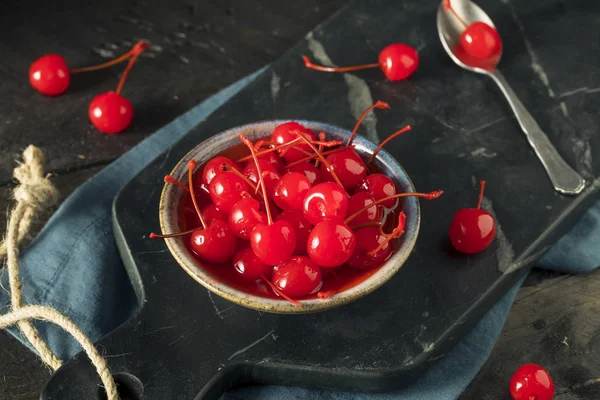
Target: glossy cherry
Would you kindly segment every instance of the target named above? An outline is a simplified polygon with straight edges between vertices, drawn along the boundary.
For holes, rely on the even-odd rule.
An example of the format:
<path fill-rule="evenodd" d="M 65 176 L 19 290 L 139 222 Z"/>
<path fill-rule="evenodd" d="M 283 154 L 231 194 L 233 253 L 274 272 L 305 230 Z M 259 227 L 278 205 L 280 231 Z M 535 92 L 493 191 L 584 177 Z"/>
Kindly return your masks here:
<path fill-rule="evenodd" d="M 253 229 L 259 223 L 266 223 L 267 217 L 265 213 L 259 211 L 259 202 L 248 194 L 244 193 L 244 197 L 233 206 L 229 215 L 229 226 L 234 235 L 242 239 L 248 240 Z"/>
<path fill-rule="evenodd" d="M 55 54 L 49 54 L 41 57 L 32 63 L 29 69 L 29 80 L 32 87 L 44 95 L 55 96 L 62 94 L 66 91 L 70 83 L 71 74 L 68 68 L 65 60 L 62 56 Z"/>
<path fill-rule="evenodd" d="M 237 163 L 228 158 L 220 156 L 217 156 L 206 163 L 202 172 L 199 176 L 201 184 L 209 185 L 212 179 L 216 174 L 224 171 L 223 164 L 231 168 L 235 169 L 239 171 L 240 169 Z M 195 185 L 198 178 L 195 177 Z"/>
<path fill-rule="evenodd" d="M 311 187 L 311 184 L 309 180 L 304 174 L 296 172 L 290 172 L 281 177 L 275 188 L 273 197 L 274 203 L 283 210 L 301 210 L 303 206 L 304 200 L 308 191 Z"/>
<path fill-rule="evenodd" d="M 206 224 L 210 225 L 212 222 L 216 220 L 227 221 L 227 216 L 217 210 L 217 208 L 212 204 L 208 204 L 202 208 L 201 209 L 201 213 L 206 223 Z"/>
<path fill-rule="evenodd" d="M 365 177 L 356 188 L 356 193 L 365 192 L 372 196 L 376 201 L 396 194 L 397 192 L 395 185 L 390 178 L 380 173 L 374 173 Z M 387 208 L 393 208 L 398 199 L 390 199 L 382 203 L 383 206 Z"/>
<path fill-rule="evenodd" d="M 323 281 L 322 273 L 320 268 L 306 256 L 294 256 L 291 259 L 275 268 L 271 279 L 272 283 L 285 294 L 292 298 L 300 298 L 316 292 L 321 288 Z"/>
<path fill-rule="evenodd" d="M 367 175 L 367 168 L 365 163 L 354 149 L 347 149 L 346 150 L 334 153 L 327 156 L 326 159 L 346 190 L 352 192 Z M 326 166 L 322 164 L 320 169 L 324 181 L 332 181 L 334 180 L 330 172 Z"/>
<path fill-rule="evenodd" d="M 375 199 L 369 192 L 358 192 L 350 198 L 347 212 L 348 216 L 353 214 L 360 210 L 364 210 L 354 218 L 352 222 L 353 226 L 359 225 L 376 221 L 380 221 L 383 215 L 383 211 L 380 205 L 375 205 Z M 368 205 L 373 205 L 372 207 L 365 209 Z"/>
<path fill-rule="evenodd" d="M 270 279 L 274 267 L 265 264 L 255 255 L 251 248 L 244 248 L 237 251 L 232 260 L 235 270 L 244 278 L 251 281 L 255 281 L 264 277 L 265 278 Z"/>
<path fill-rule="evenodd" d="M 311 140 L 316 140 L 316 134 L 311 130 L 296 122 L 288 122 L 278 125 L 274 130 L 271 139 L 274 142 L 278 144 L 285 144 L 297 138 L 297 135 L 292 132 L 297 132 L 303 134 L 308 135 Z M 289 163 L 296 161 L 306 156 L 311 149 L 305 144 L 299 144 L 282 152 L 282 156 L 288 164 Z"/>
<path fill-rule="evenodd" d="M 313 186 L 322 182 L 321 172 L 320 172 L 319 168 L 312 164 L 307 161 L 303 161 L 303 162 L 291 165 L 286 166 L 285 171 L 289 173 L 290 172 L 296 172 L 304 174 L 308 179 L 312 187 Z"/>
<path fill-rule="evenodd" d="M 450 226 L 449 233 L 450 240 L 454 248 L 463 253 L 471 254 L 480 252 L 487 248 L 495 238 L 496 232 L 496 224 L 493 216 L 488 212 L 481 209 L 485 185 L 485 181 L 481 181 L 480 193 L 477 208 L 468 208 L 460 209 L 454 216 Z"/>
<path fill-rule="evenodd" d="M 515 400 L 552 400 L 555 390 L 555 385 L 549 373 L 541 366 L 534 364 L 523 364 L 513 375 L 510 382 L 510 393 Z"/>
<path fill-rule="evenodd" d="M 295 210 L 287 210 L 278 215 L 276 219 L 277 221 L 281 220 L 285 220 L 290 223 L 294 230 L 296 238 L 296 246 L 293 255 L 306 255 L 306 246 L 309 234 L 312 228 L 312 226 L 303 216 L 301 211 Z"/>
<path fill-rule="evenodd" d="M 342 186 L 334 182 L 324 182 L 312 187 L 307 191 L 303 206 L 303 215 L 311 224 L 315 225 L 326 218 L 343 218 L 346 216 L 349 204 L 349 199 L 347 193 Z"/>
<path fill-rule="evenodd" d="M 283 171 L 285 166 L 284 162 L 281 157 L 280 157 L 274 152 L 269 152 L 258 156 L 259 161 L 264 161 L 271 165 L 275 170 L 277 172 L 281 174 Z M 248 160 L 246 166 L 255 164 L 252 160 Z"/>
<path fill-rule="evenodd" d="M 352 230 L 344 222 L 341 218 L 329 218 L 320 222 L 314 226 L 309 235 L 307 242 L 307 252 L 311 260 L 321 267 L 334 268 L 342 265 L 353 255 L 356 245 L 356 239 Z"/>
<path fill-rule="evenodd" d="M 278 172 L 272 164 L 265 160 L 259 160 L 258 162 L 260 165 L 262 173 L 262 177 L 267 191 L 267 195 L 270 200 L 272 200 L 274 195 L 275 190 L 281 178 Z M 259 190 L 258 184 L 260 180 L 259 179 L 259 174 L 257 166 L 254 162 L 253 164 L 248 164 L 242 172 L 245 177 L 255 185 L 257 185 L 257 190 Z"/>
<path fill-rule="evenodd" d="M 222 213 L 229 214 L 234 205 L 243 198 L 242 192 L 250 193 L 252 192 L 250 187 L 244 179 L 232 172 L 224 171 L 214 176 L 209 185 L 209 191 L 211 199 L 216 208 Z"/>
<path fill-rule="evenodd" d="M 386 240 L 387 237 L 381 231 L 380 226 L 365 226 L 354 230 L 357 245 L 354 254 L 347 260 L 347 265 L 353 268 L 360 269 L 369 269 L 380 266 L 391 256 L 392 250 L 392 243 Z"/>
<path fill-rule="evenodd" d="M 412 47 L 408 45 L 399 43 L 395 43 L 387 46 L 379 52 L 378 63 L 359 65 L 347 67 L 326 67 L 313 64 L 308 57 L 303 56 L 305 67 L 326 72 L 348 72 L 365 69 L 379 67 L 384 73 L 387 78 L 392 81 L 397 81 L 405 79 L 412 75 L 416 70 L 419 64 L 419 57 L 417 51 Z"/>
<path fill-rule="evenodd" d="M 253 144 L 240 133 L 239 137 L 245 145 L 249 148 L 256 165 L 260 188 L 262 191 L 267 218 L 267 223 L 257 223 L 250 235 L 250 243 L 253 251 L 262 262 L 268 265 L 278 265 L 287 261 L 291 258 L 296 246 L 296 238 L 294 230 L 290 223 L 285 220 L 280 220 L 273 222 L 269 201 L 261 164 L 258 159 Z M 218 179 L 218 175 L 213 179 Z"/>

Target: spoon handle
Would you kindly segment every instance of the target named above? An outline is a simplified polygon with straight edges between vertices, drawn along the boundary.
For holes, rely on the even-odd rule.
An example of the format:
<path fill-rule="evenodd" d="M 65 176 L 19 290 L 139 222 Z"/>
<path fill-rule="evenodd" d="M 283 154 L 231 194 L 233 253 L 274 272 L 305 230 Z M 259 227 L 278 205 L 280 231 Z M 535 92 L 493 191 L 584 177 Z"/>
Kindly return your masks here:
<path fill-rule="evenodd" d="M 518 121 L 530 144 L 541 161 L 556 191 L 569 195 L 575 195 L 580 193 L 585 187 L 585 181 L 575 170 L 570 167 L 560 155 L 552 144 L 547 136 L 524 106 L 501 73 L 497 69 L 489 74 L 500 88 L 508 101 Z"/>

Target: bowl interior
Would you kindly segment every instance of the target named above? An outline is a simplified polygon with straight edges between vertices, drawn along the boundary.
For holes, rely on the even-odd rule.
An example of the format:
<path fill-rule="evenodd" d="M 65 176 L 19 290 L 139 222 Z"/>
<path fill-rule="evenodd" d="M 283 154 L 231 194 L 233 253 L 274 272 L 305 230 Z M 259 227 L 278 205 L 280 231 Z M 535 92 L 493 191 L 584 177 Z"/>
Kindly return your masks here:
<path fill-rule="evenodd" d="M 302 307 L 298 307 L 283 300 L 263 297 L 243 291 L 231 286 L 217 278 L 207 269 L 203 268 L 202 263 L 189 252 L 181 238 L 166 239 L 169 250 L 180 265 L 188 274 L 210 291 L 235 303 L 258 310 L 277 313 L 304 313 L 321 311 L 343 305 L 371 292 L 391 278 L 402 266 L 410 254 L 415 244 L 420 224 L 420 213 L 418 200 L 415 196 L 402 199 L 402 206 L 407 218 L 404 235 L 396 242 L 394 252 L 389 260 L 362 282 L 337 293 L 326 299 L 311 299 L 301 300 Z M 274 120 L 253 123 L 230 129 L 211 137 L 198 145 L 182 158 L 170 174 L 185 182 L 187 178 L 187 162 L 194 158 L 200 167 L 211 159 L 239 142 L 238 134 L 243 134 L 251 140 L 269 136 L 277 125 L 289 121 L 283 120 Z M 179 203 L 185 192 L 175 185 L 166 184 L 162 192 L 159 213 L 162 232 L 181 232 L 179 221 Z M 374 162 L 379 170 L 393 180 L 399 192 L 414 192 L 414 187 L 407 174 L 396 160 L 383 149 L 378 154 Z M 317 132 L 325 132 L 328 140 L 347 140 L 350 134 L 347 130 L 327 124 L 310 121 L 297 120 L 303 125 Z M 361 136 L 357 136 L 353 142 L 356 151 L 365 159 L 374 151 L 377 146 Z"/>

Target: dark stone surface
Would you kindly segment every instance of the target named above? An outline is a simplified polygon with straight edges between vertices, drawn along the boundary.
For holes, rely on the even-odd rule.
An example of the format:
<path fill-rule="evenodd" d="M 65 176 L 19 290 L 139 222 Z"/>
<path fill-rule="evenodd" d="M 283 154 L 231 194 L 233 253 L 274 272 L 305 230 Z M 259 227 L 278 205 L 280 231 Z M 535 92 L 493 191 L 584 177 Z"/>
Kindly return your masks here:
<path fill-rule="evenodd" d="M 224 389 L 249 382 L 295 384 L 352 390 L 380 391 L 399 387 L 419 375 L 430 363 L 447 353 L 541 253 L 573 224 L 597 194 L 599 163 L 594 162 L 600 138 L 592 133 L 599 117 L 589 112 L 596 102 L 584 102 L 584 108 L 562 104 L 573 87 L 557 88 L 573 75 L 591 88 L 600 85 L 589 64 L 579 64 L 568 70 L 558 62 L 546 71 L 530 40 L 520 29 L 522 23 L 513 5 L 486 0 L 480 4 L 497 20 L 506 42 L 504 73 L 566 159 L 593 182 L 585 193 L 575 198 L 556 195 L 532 150 L 528 147 L 503 98 L 490 81 L 456 68 L 439 48 L 432 19 L 437 1 L 399 4 L 391 1 L 355 1 L 293 48 L 268 71 L 148 167 L 125 188 L 116 204 L 116 219 L 123 236 L 117 235 L 126 263 L 141 274 L 135 283 L 145 291 L 144 306 L 139 315 L 100 342 L 109 353 L 127 350 L 131 355 L 109 359 L 114 371 L 134 374 L 144 383 L 146 399 L 189 398 L 202 389 L 198 398 L 215 399 Z M 165 172 L 160 166 L 173 166 L 188 150 L 217 131 L 256 120 L 276 118 L 313 119 L 351 128 L 357 114 L 374 99 L 382 99 L 392 104 L 392 111 L 381 112 L 362 133 L 378 141 L 407 122 L 416 129 L 386 147 L 403 165 L 419 190 L 446 189 L 444 200 L 423 204 L 421 233 L 414 254 L 395 277 L 371 295 L 343 308 L 313 315 L 285 316 L 258 313 L 209 295 L 179 268 L 162 243 L 145 240 L 143 236 L 158 225 L 156 207 L 159 194 L 155 189 Z M 385 81 L 377 70 L 348 75 L 324 74 L 304 69 L 299 57 L 305 53 L 323 61 L 327 56 L 340 65 L 371 61 L 392 36 L 421 48 L 421 68 L 410 80 L 393 83 Z M 485 206 L 494 212 L 500 225 L 497 239 L 488 251 L 472 257 L 459 256 L 448 248 L 446 230 L 457 206 L 475 203 L 477 180 L 482 178 L 488 179 Z M 84 397 L 97 383 L 85 357 L 79 357 L 58 372 L 47 388 L 45 399 Z M 570 35 L 582 34 L 593 25 L 594 16 L 583 15 L 570 28 Z M 562 49 L 560 41 L 543 48 L 555 55 Z M 152 377 L 158 375 L 179 385 L 162 386 Z M 575 125 L 582 114 L 591 120 Z M 143 200 L 150 206 L 140 209 L 137 205 Z M 581 46 L 596 46 L 592 39 Z"/>
<path fill-rule="evenodd" d="M 129 6 L 113 1 L 85 7 L 71 3 L 61 9 L 49 3 L 2 2 L 1 29 L 11 32 L 0 43 L 4 61 L 0 67 L 0 89 L 6 105 L 0 108 L 0 180 L 7 183 L 15 155 L 30 142 L 40 145 L 49 151 L 50 169 L 65 177 L 61 188 L 65 194 L 93 174 L 89 166 L 100 166 L 113 159 L 149 133 L 216 90 L 277 57 L 342 1 L 290 3 L 266 1 L 247 7 L 245 2 L 136 2 Z M 370 85 L 374 95 L 395 104 L 394 111 L 378 114 L 380 135 L 389 133 L 382 128 L 409 122 L 418 128 L 393 148 L 423 190 L 433 180 L 421 159 L 412 163 L 410 157 L 417 145 L 446 163 L 457 156 L 462 164 L 454 170 L 497 181 L 489 196 L 516 255 L 522 254 L 523 231 L 535 231 L 555 220 L 568 201 L 549 193 L 548 184 L 501 96 L 491 82 L 459 70 L 448 63 L 432 29 L 434 1 L 399 3 L 395 14 L 386 14 L 381 20 L 394 22 L 386 25 L 369 23 L 372 13 L 379 13 L 382 1 L 359 7 L 332 32 L 315 32 L 332 59 L 340 65 L 372 60 L 391 37 L 420 47 L 423 65 L 411 81 L 386 84 L 376 70 L 356 74 Z M 495 20 L 506 45 L 501 68 L 524 102 L 566 158 L 588 177 L 599 172 L 593 153 L 585 149 L 598 149 L 598 78 L 595 70 L 599 60 L 597 35 L 591 35 L 600 8 L 595 3 L 583 1 L 513 1 L 508 4 L 490 0 L 479 3 Z M 524 290 L 535 302 L 521 301 L 514 306 L 506 330 L 513 340 L 501 340 L 492 357 L 463 397 L 467 399 L 507 399 L 506 383 L 520 361 L 539 359 L 551 372 L 563 391 L 560 399 L 596 399 L 593 387 L 568 390 L 582 380 L 600 376 L 600 366 L 593 350 L 600 325 L 595 318 L 598 305 L 592 286 L 600 280 L 598 274 L 579 279 L 548 281 L 546 272 L 534 275 L 531 287 Z M 58 51 L 79 66 L 101 59 L 90 48 L 140 37 L 148 38 L 164 47 L 155 59 L 142 60 L 134 70 L 124 92 L 132 100 L 138 113 L 131 133 L 109 138 L 92 130 L 85 117 L 89 100 L 97 93 L 115 88 L 118 70 L 93 74 L 73 85 L 71 94 L 51 100 L 32 93 L 23 75 L 32 59 L 48 51 Z M 351 126 L 354 118 L 347 108 L 347 93 L 338 93 L 345 83 L 343 77 L 303 71 L 285 62 L 275 69 L 281 80 L 277 105 L 271 101 L 270 82 L 263 82 L 263 92 L 253 98 L 260 103 L 251 120 L 272 117 L 306 117 Z M 34 356 L 3 333 L 0 337 L 0 399 L 34 399 L 47 373 Z M 184 344 L 200 339 L 194 331 L 205 315 L 199 309 L 195 318 L 176 321 L 188 330 L 180 335 L 168 331 L 154 333 L 163 337 L 191 334 L 165 350 L 194 358 Z M 447 197 L 448 204 L 471 204 L 476 192 L 467 176 Z M 182 55 L 191 61 L 187 64 L 175 53 L 188 48 L 168 36 L 180 31 L 179 26 L 193 31 L 199 44 Z M 181 280 L 181 291 L 191 291 L 206 304 L 206 293 L 174 265 L 167 274 Z M 141 380 L 154 392 L 173 380 L 172 371 L 165 369 Z M 548 327 L 531 332 L 527 326 L 543 304 Z M 580 344 L 568 352 L 550 332 L 560 336 L 563 332 Z M 549 317 L 559 312 L 566 314 L 579 313 L 577 323 L 564 324 Z M 526 229 L 530 215 L 524 221 L 522 211 L 535 208 L 535 219 L 543 214 L 544 220 Z M 114 359 L 119 368 L 136 369 L 138 364 L 127 356 Z M 426 278 L 447 274 L 456 267 L 434 265 Z M 199 391 L 201 384 L 195 380 L 197 368 L 182 389 Z M 423 216 L 441 216 L 442 209 L 430 202 Z M 495 278 L 478 275 L 469 282 L 482 287 Z M 569 293 L 569 302 L 549 302 L 557 293 Z M 313 94 L 308 104 L 295 99 L 308 91 Z M 260 338 L 236 337 L 242 347 Z M 212 120 L 215 129 L 235 125 Z M 432 221 L 445 227 L 450 215 Z M 462 312 L 464 308 L 450 309 L 452 318 Z M 418 352 L 412 331 L 407 339 Z M 160 353 L 155 366 L 166 368 Z M 352 52 L 338 46 L 341 36 L 343 45 L 353 46 Z M 228 302 L 214 298 L 222 311 Z M 151 328 L 141 325 L 138 332 L 152 333 Z M 578 366 L 576 375 L 568 371 L 570 365 Z M 300 77 L 307 88 L 293 84 Z M 522 354 L 522 360 L 511 358 L 512 353 Z M 439 291 L 452 292 L 452 288 L 435 287 Z M 555 97 L 550 97 L 544 75 Z M 95 393 L 86 393 L 82 398 L 94 398 Z M 124 353 L 113 348 L 108 355 Z M 553 198 L 549 205 L 539 199 Z M 418 251 L 413 260 L 425 254 Z M 474 273 L 476 265 L 466 267 Z"/>

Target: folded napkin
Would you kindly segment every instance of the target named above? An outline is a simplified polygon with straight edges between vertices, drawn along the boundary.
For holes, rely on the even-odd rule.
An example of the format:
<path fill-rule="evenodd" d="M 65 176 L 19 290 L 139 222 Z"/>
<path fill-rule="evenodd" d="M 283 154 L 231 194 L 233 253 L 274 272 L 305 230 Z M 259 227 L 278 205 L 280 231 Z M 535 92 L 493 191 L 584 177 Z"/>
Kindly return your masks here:
<path fill-rule="evenodd" d="M 25 302 L 51 306 L 70 317 L 92 340 L 96 341 L 133 315 L 138 306 L 136 298 L 115 244 L 111 219 L 111 208 L 114 197 L 122 187 L 151 161 L 198 124 L 263 71 L 262 69 L 232 85 L 206 100 L 161 129 L 111 164 L 68 197 L 23 254 L 20 260 Z M 431 368 L 416 383 L 397 391 L 381 394 L 348 393 L 278 386 L 248 387 L 226 394 L 224 399 L 312 399 L 355 399 L 450 400 L 458 397 L 484 363 L 495 344 L 522 280 L 490 310 L 473 331 L 460 342 L 450 353 Z M 600 265 L 600 248 L 593 245 L 600 240 L 600 201 L 582 219 L 540 262 L 540 267 L 574 273 L 588 271 Z M 68 334 L 56 326 L 44 323 L 36 323 L 41 335 L 48 343 L 51 349 L 63 360 L 69 359 L 82 349 Z M 9 295 L 0 291 L 0 313 L 7 312 L 10 302 Z M 7 276 L 2 276 L 3 287 L 8 287 Z M 18 332 L 13 329 L 12 334 L 22 341 Z"/>

